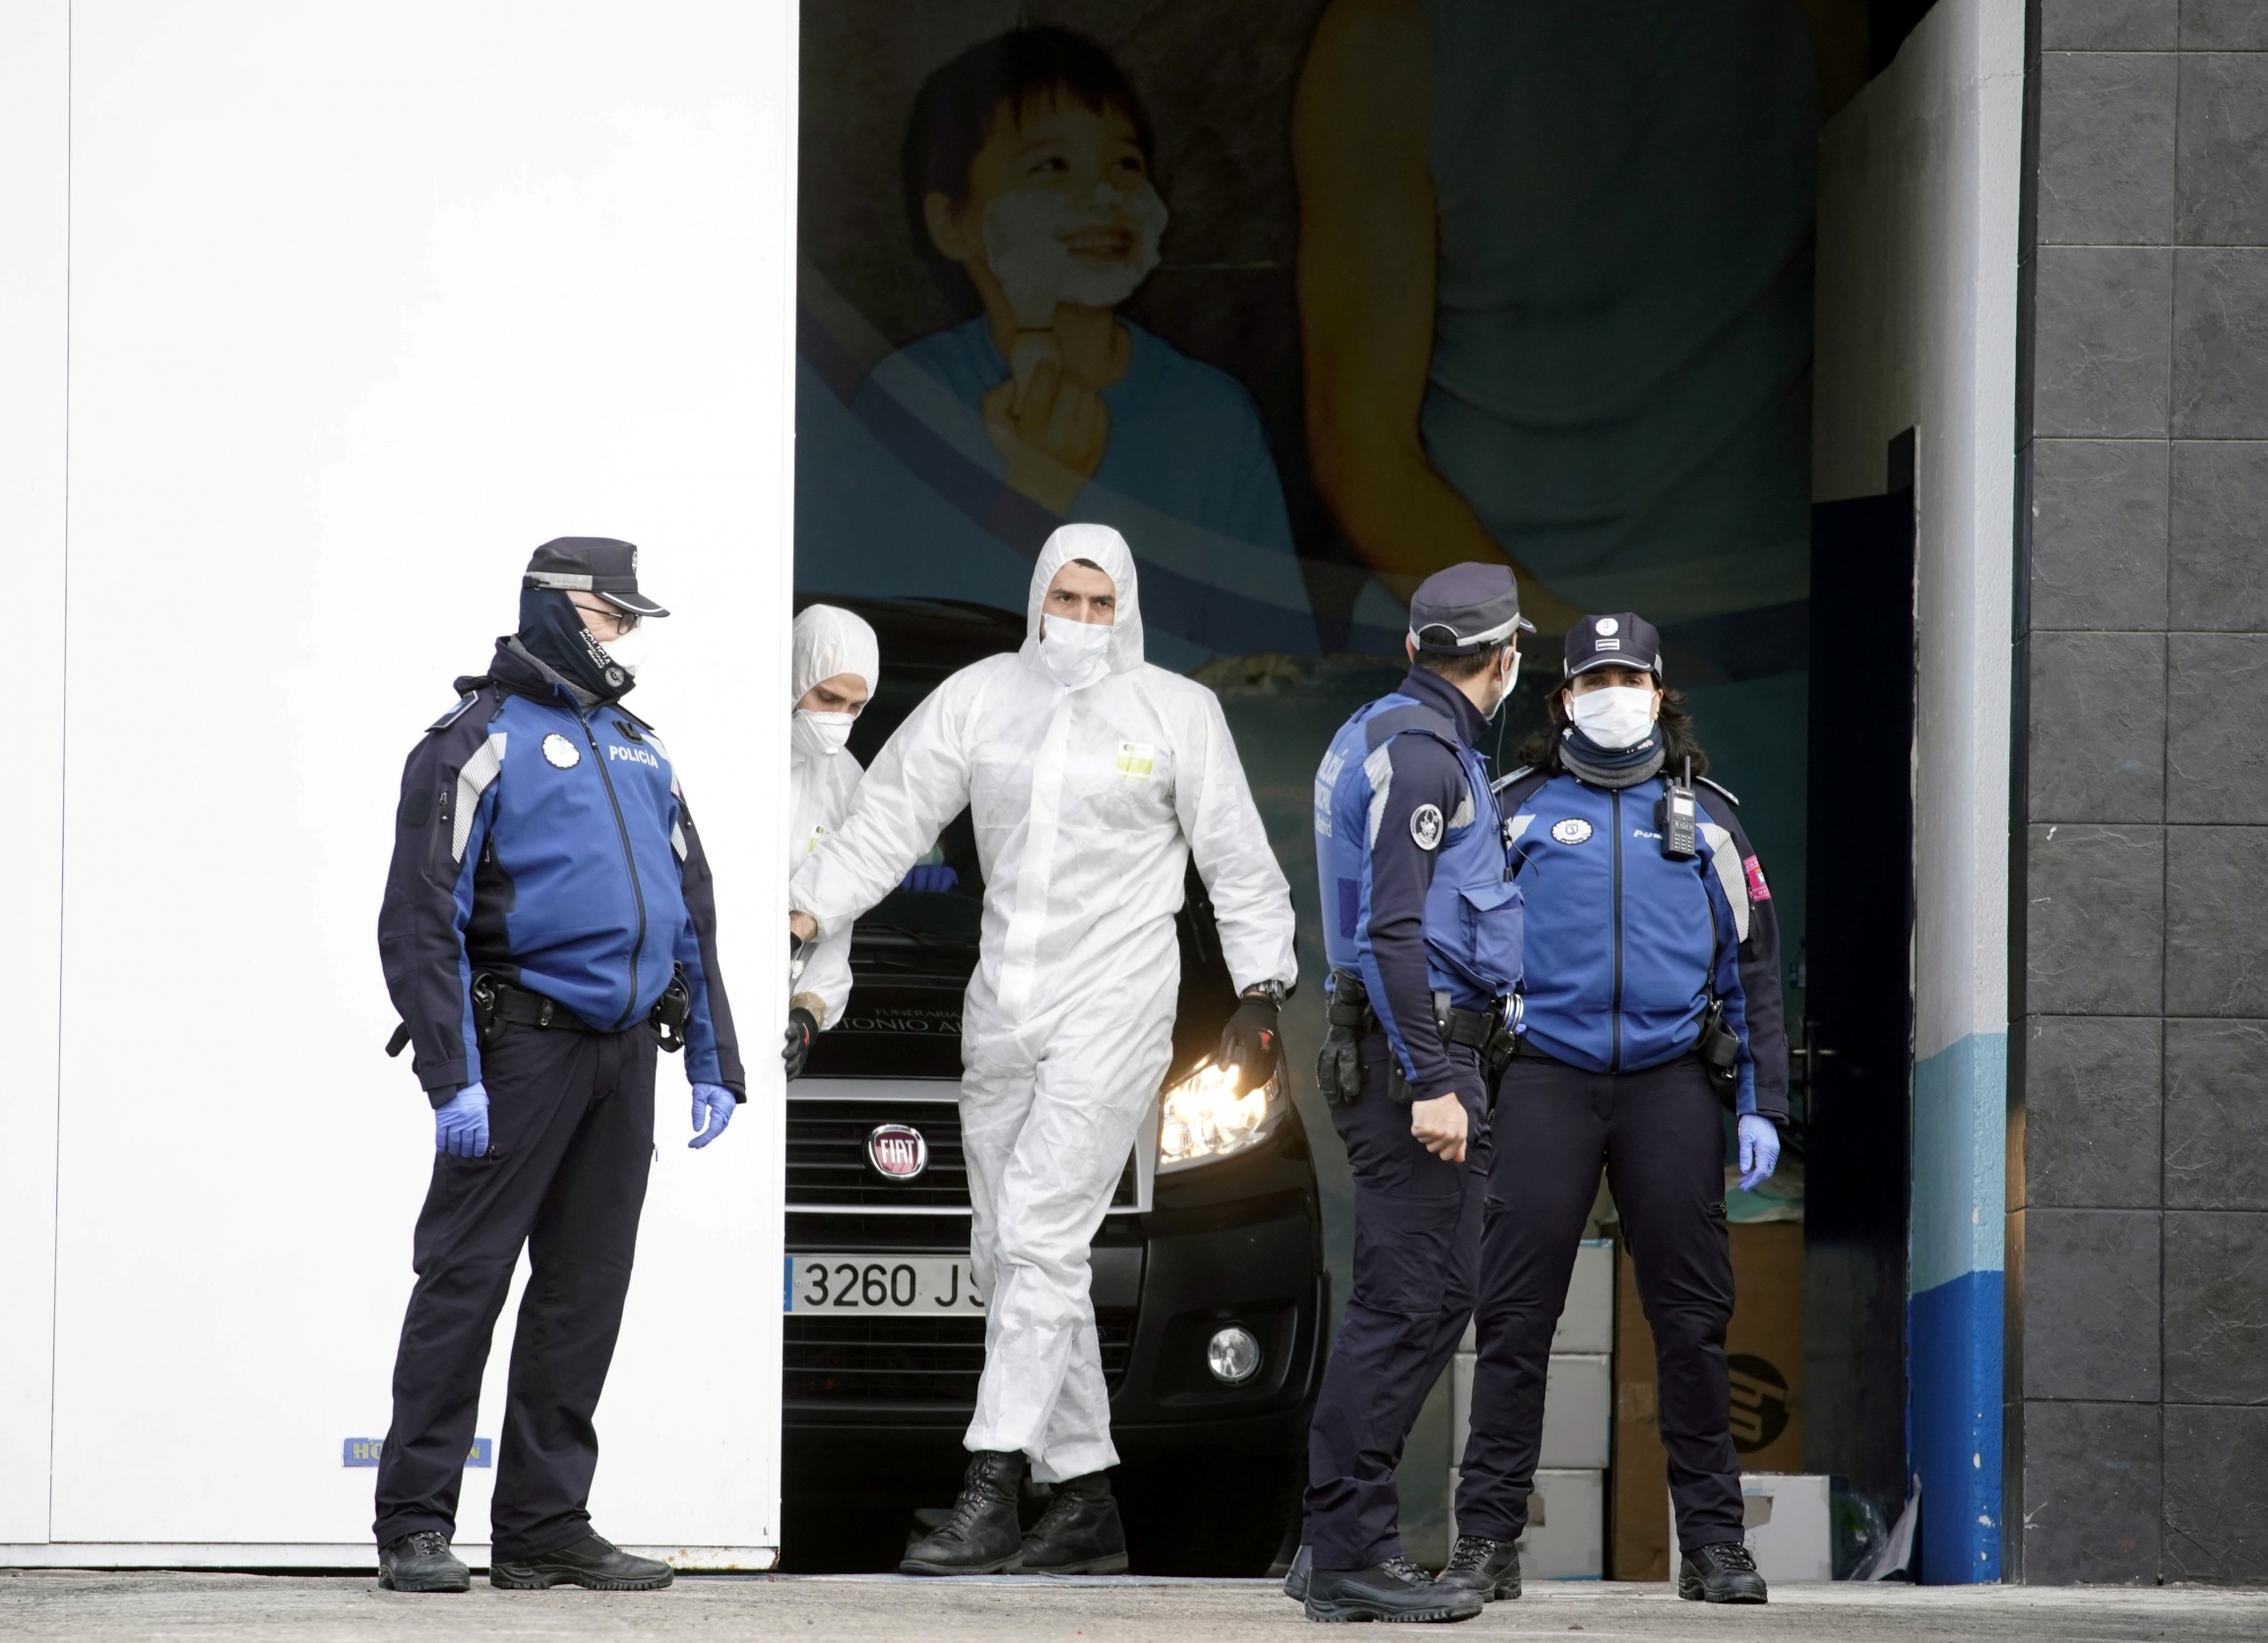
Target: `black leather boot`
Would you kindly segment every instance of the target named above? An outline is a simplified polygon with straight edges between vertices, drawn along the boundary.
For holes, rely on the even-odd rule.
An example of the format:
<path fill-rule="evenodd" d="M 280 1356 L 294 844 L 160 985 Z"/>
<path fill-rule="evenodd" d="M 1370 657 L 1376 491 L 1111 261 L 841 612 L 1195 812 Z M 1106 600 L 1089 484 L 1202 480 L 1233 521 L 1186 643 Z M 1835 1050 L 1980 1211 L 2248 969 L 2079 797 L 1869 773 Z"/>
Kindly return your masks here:
<path fill-rule="evenodd" d="M 1312 1549 L 1307 1544 L 1300 1544 L 1285 1579 L 1283 1590 L 1285 1596 L 1294 1602 L 1304 1604 L 1312 1571 Z"/>
<path fill-rule="evenodd" d="M 672 1585 L 673 1573 L 666 1563 L 625 1552 L 595 1534 L 569 1547 L 536 1556 L 497 1560 L 491 1565 L 491 1587 L 507 1590 L 544 1590 L 563 1583 L 598 1591 L 629 1592 L 659 1590 Z"/>
<path fill-rule="evenodd" d="M 401 1537 L 381 1548 L 379 1583 L 382 1589 L 408 1593 L 462 1593 L 471 1590 L 471 1572 L 453 1553 L 448 1539 L 439 1532 L 427 1531 Z"/>
<path fill-rule="evenodd" d="M 1479 1592 L 1484 1601 L 1511 1600 L 1521 1597 L 1521 1573 L 1516 1542 L 1492 1540 L 1476 1536 L 1459 1536 L 1450 1560 L 1438 1578 L 1443 1585 L 1457 1585 Z"/>
<path fill-rule="evenodd" d="M 1718 1604 L 1767 1604 L 1768 1588 L 1744 1543 L 1733 1541 L 1702 1547 L 1681 1557 L 1678 1579 L 1678 1596 L 1683 1599 Z"/>
<path fill-rule="evenodd" d="M 902 1573 L 928 1575 L 986 1574 L 1016 1570 L 1020 1562 L 1022 1540 L 1018 1510 L 1019 1490 L 1026 1465 L 1022 1453 L 979 1451 L 974 1455 L 966 1473 L 964 1487 L 945 1523 L 910 1548 L 900 1565 Z"/>
<path fill-rule="evenodd" d="M 1309 1620 L 1329 1622 L 1348 1621 L 1446 1622 L 1469 1619 L 1482 1612 L 1483 1598 L 1470 1588 L 1445 1586 L 1403 1556 L 1359 1570 L 1336 1571 L 1314 1568 L 1310 1574 L 1304 1611 Z"/>
<path fill-rule="evenodd" d="M 1052 1500 L 1021 1544 L 1019 1572 L 1031 1574 L 1112 1574 L 1125 1572 L 1128 1562 L 1121 1519 L 1105 1473 L 1099 1471 L 1055 1484 Z"/>

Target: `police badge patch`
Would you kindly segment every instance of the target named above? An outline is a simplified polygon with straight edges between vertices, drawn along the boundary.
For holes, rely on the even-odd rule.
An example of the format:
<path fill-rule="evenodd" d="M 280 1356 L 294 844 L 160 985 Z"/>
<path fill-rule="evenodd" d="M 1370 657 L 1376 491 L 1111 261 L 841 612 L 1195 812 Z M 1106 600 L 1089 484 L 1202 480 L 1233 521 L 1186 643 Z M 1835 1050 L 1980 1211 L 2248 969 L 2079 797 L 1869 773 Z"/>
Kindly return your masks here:
<path fill-rule="evenodd" d="M 1556 841 L 1565 845 L 1579 845 L 1589 840 L 1593 835 L 1594 829 L 1588 821 L 1578 817 L 1570 817 L 1555 823 L 1550 830 L 1550 836 Z"/>
<path fill-rule="evenodd" d="M 567 738 L 557 733 L 546 734 L 540 746 L 542 753 L 548 763 L 559 769 L 571 769 L 580 762 L 581 752 Z"/>
<path fill-rule="evenodd" d="M 1444 825 L 1442 812 L 1437 805 L 1427 802 L 1417 807 L 1411 815 L 1410 828 L 1413 840 L 1420 850 L 1431 852 L 1439 846 L 1443 835 Z"/>

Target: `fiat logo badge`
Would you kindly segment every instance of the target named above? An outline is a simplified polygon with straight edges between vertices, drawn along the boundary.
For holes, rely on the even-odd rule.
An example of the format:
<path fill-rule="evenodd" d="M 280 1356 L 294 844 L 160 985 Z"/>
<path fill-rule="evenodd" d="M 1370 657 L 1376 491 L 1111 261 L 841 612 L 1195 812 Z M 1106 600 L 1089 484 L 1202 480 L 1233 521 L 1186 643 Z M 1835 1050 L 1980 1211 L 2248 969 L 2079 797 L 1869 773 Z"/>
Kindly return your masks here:
<path fill-rule="evenodd" d="M 866 1140 L 866 1155 L 877 1172 L 892 1180 L 910 1181 L 922 1173 L 928 1164 L 928 1149 L 924 1138 L 917 1129 L 902 1123 L 887 1123 L 873 1128 Z"/>

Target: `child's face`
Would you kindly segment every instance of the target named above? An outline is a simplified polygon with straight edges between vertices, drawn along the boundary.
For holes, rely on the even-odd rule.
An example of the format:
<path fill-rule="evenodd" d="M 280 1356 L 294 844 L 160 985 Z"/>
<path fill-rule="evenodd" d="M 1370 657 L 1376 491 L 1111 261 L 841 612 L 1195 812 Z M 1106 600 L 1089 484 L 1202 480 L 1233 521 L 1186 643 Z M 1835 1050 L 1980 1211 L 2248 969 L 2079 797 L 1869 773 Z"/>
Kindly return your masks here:
<path fill-rule="evenodd" d="M 1000 195 L 1018 191 L 1053 192 L 1084 203 L 1095 198 L 1100 183 L 1131 195 L 1148 181 L 1147 165 L 1132 121 L 1114 106 L 1098 112 L 1069 97 L 1056 96 L 1027 107 L 1020 121 L 1006 104 L 994 113 L 988 138 L 971 164 L 967 197 L 956 203 L 932 195 L 931 227 L 938 228 L 936 206 L 944 206 L 954 231 L 937 235 L 942 251 L 964 263 L 979 251 L 985 213 Z M 1124 213 L 1102 213 L 1064 235 L 1064 244 L 1074 261 L 1102 270 L 1124 264 L 1135 256 L 1139 237 L 1136 221 Z"/>

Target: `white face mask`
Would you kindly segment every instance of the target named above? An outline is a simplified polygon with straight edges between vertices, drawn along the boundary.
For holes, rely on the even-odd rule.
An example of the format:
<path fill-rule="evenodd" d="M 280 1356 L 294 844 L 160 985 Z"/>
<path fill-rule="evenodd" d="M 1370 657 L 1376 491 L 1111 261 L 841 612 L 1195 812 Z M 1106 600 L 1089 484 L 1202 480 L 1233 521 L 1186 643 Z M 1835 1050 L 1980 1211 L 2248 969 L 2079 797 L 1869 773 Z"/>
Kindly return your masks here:
<path fill-rule="evenodd" d="M 651 629 L 647 622 L 641 621 L 639 625 L 609 641 L 601 642 L 600 646 L 610 661 L 634 678 L 649 653 Z"/>
<path fill-rule="evenodd" d="M 1510 667 L 1504 679 L 1502 692 L 1484 716 L 1486 721 L 1493 723 L 1512 693 L 1519 675 L 1521 653 L 1516 649 L 1512 652 Z"/>
<path fill-rule="evenodd" d="M 1000 282 L 1019 327 L 1033 330 L 1050 325 L 1059 302 L 1108 309 L 1127 299 L 1157 265 L 1168 211 L 1146 179 L 1125 192 L 1101 182 L 1087 200 L 1076 200 L 1046 189 L 1015 190 L 996 197 L 986 211 L 982 230 L 986 265 Z M 1130 229 L 1134 240 L 1126 257 L 1109 263 L 1071 253 L 1067 236 L 1092 227 Z"/>
<path fill-rule="evenodd" d="M 1043 664 L 1058 682 L 1075 690 L 1099 681 L 1107 671 L 1107 657 L 1111 634 L 1110 626 L 1043 616 L 1040 651 Z"/>
<path fill-rule="evenodd" d="M 791 747 L 797 755 L 813 758 L 829 758 L 841 753 L 848 743 L 857 715 L 848 713 L 832 713 L 795 709 L 791 728 Z"/>
<path fill-rule="evenodd" d="M 1652 688 L 1608 686 L 1571 697 L 1570 710 L 1575 727 L 1598 747 L 1615 752 L 1633 746 L 1647 737 L 1655 718 L 1655 692 Z"/>

